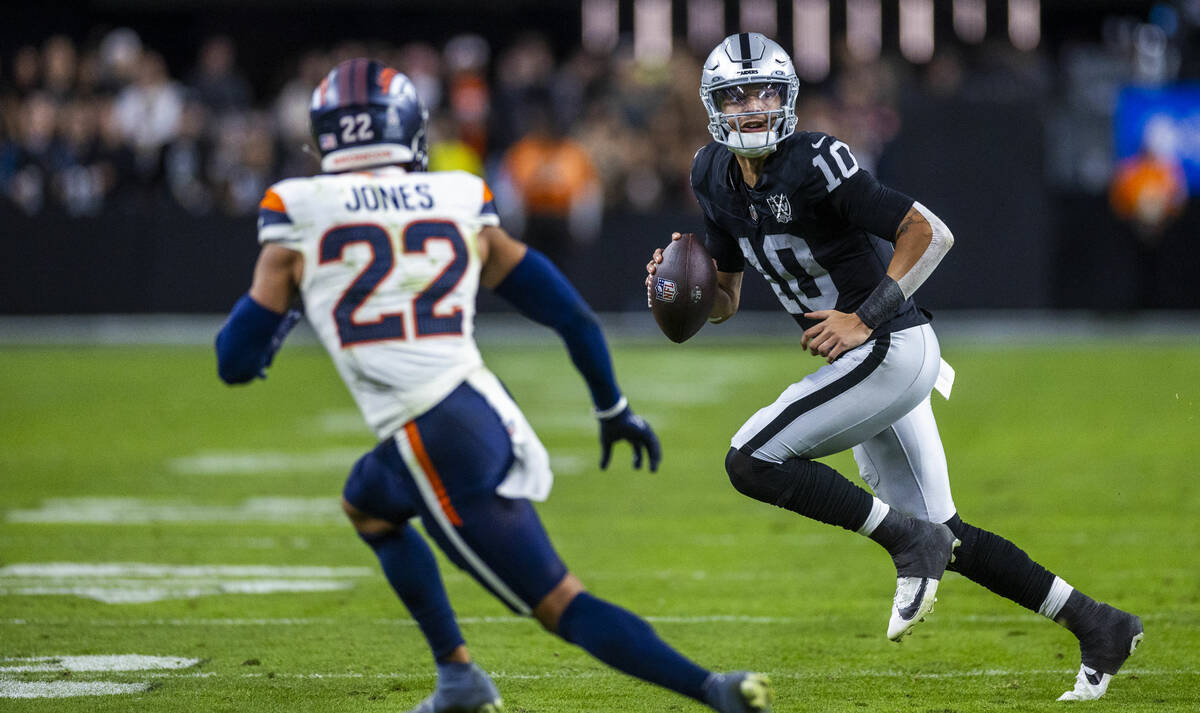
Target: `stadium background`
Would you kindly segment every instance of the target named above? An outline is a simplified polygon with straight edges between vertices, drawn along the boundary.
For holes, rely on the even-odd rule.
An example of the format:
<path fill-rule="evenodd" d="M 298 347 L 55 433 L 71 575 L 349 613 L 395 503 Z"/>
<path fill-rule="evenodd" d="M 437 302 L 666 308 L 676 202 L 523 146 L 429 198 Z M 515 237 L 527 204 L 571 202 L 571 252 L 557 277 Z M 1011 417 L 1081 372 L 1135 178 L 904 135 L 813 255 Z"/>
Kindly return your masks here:
<path fill-rule="evenodd" d="M 736 495 L 720 467 L 729 437 L 749 414 L 821 361 L 798 352 L 799 333 L 756 276 L 745 281 L 749 312 L 677 346 L 664 340 L 645 311 L 640 280 L 647 253 L 673 229 L 700 225 L 684 180 L 693 150 L 708 139 L 696 90 L 700 57 L 727 31 L 768 28 L 792 51 L 804 34 L 802 122 L 842 135 L 888 181 L 918 197 L 949 222 L 958 244 L 921 291 L 958 378 L 952 400 L 933 399 L 963 517 L 1011 538 L 1081 589 L 1143 616 L 1148 638 L 1094 712 L 1187 713 L 1200 709 L 1199 440 L 1196 436 L 1200 333 L 1196 199 L 1183 199 L 1179 169 L 1196 173 L 1197 1 L 1037 0 L 598 0 L 554 2 L 173 0 L 28 3 L 0 24 L 0 711 L 26 713 L 403 712 L 423 698 L 436 682 L 420 635 L 338 509 L 337 494 L 349 467 L 374 441 L 324 353 L 302 329 L 290 337 L 265 381 L 232 390 L 217 381 L 211 343 L 222 317 L 247 284 L 255 252 L 254 207 L 267 184 L 314 168 L 303 151 L 308 89 L 338 58 L 373 52 L 413 73 L 437 101 L 438 162 L 476 166 L 503 196 L 506 225 L 522 225 L 509 151 L 548 109 L 581 151 L 567 165 L 592 165 L 600 192 L 579 181 L 572 242 L 546 242 L 562 215 L 524 221 L 602 312 L 622 388 L 664 441 L 664 464 L 654 476 L 632 470 L 625 445 L 601 473 L 587 391 L 552 332 L 515 316 L 489 314 L 478 320 L 481 349 L 551 451 L 556 490 L 538 510 L 564 559 L 595 593 L 645 615 L 664 637 L 705 666 L 764 670 L 774 678 L 779 712 L 1055 711 L 1079 664 L 1072 635 L 952 574 L 946 576 L 935 616 L 901 647 L 882 639 L 895 570 L 872 542 Z M 699 706 L 614 672 L 511 613 L 439 555 L 442 572 L 471 647 L 514 711 L 691 712 Z M 1177 159 L 1148 165 L 1110 199 L 1110 188 L 1157 115 L 1167 116 Z M 854 480 L 855 462 L 843 453 L 827 461 Z M 232 53 L 231 70 L 197 74 L 202 54 L 219 69 Z"/>
<path fill-rule="evenodd" d="M 933 207 L 959 237 L 955 249 L 921 294 L 931 309 L 1085 309 L 1104 315 L 1150 308 L 1200 309 L 1200 216 L 1195 199 L 1171 194 L 1169 215 L 1147 230 L 1117 216 L 1109 195 L 1122 155 L 1137 150 L 1147 115 L 1122 123 L 1121 91 L 1130 86 L 1153 98 L 1182 91 L 1173 110 L 1176 157 L 1195 164 L 1200 100 L 1186 89 L 1200 78 L 1200 3 L 1117 0 L 847 0 L 600 0 L 496 3 L 348 0 L 322 2 L 107 0 L 83 3 L 37 3 L 0 29 L 0 224 L 6 257 L 0 270 L 0 314 L 222 313 L 244 288 L 254 253 L 253 206 L 273 180 L 313 172 L 316 163 L 303 152 L 307 91 L 335 61 L 362 53 L 379 56 L 412 75 L 432 106 L 435 167 L 462 166 L 485 175 L 498 190 L 507 225 L 556 258 L 598 310 L 637 310 L 644 257 L 671 229 L 696 230 L 701 223 L 686 182 L 690 156 L 708 137 L 696 90 L 699 61 L 719 37 L 737 30 L 763 30 L 793 50 L 805 78 L 798 107 L 801 126 L 835 132 L 884 180 Z M 562 171 L 553 191 L 513 179 L 538 154 L 514 149 L 541 124 L 550 130 Z M 775 309 L 774 299 L 759 280 L 747 280 L 746 308 Z"/>

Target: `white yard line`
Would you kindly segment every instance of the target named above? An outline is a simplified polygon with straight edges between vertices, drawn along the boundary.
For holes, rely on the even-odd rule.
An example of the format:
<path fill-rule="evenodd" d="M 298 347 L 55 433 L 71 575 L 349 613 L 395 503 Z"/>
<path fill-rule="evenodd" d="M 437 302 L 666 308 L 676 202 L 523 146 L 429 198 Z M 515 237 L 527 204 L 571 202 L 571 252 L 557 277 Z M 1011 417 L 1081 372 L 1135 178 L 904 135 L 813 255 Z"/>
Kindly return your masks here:
<path fill-rule="evenodd" d="M 15 673 L 44 672 L 117 672 L 159 670 L 172 670 L 190 668 L 201 661 L 196 658 L 153 656 L 133 654 L 121 655 L 93 655 L 13 658 L 0 658 L 0 675 Z"/>
<path fill-rule="evenodd" d="M 148 683 L 116 683 L 104 681 L 86 682 L 72 681 L 30 682 L 0 679 L 0 699 L 66 698 L 71 697 L 114 695 L 145 692 L 152 686 Z"/>
<path fill-rule="evenodd" d="M 184 475 L 225 475 L 229 474 L 288 475 L 293 473 L 331 470 L 348 474 L 350 467 L 372 447 L 368 444 L 362 447 L 326 449 L 312 452 L 253 451 L 205 451 L 168 460 L 166 465 L 171 472 Z M 360 430 L 365 430 L 360 417 Z"/>
<path fill-rule="evenodd" d="M 198 504 L 189 501 L 132 497 L 75 497 L 44 499 L 38 508 L 8 510 L 4 517 L 8 522 L 53 524 L 74 523 L 117 524 L 123 525 L 165 522 L 234 522 L 238 523 L 340 521 L 344 518 L 336 497 L 305 498 L 301 497 L 254 497 L 245 499 L 241 503 L 224 505 Z"/>
<path fill-rule="evenodd" d="M 374 626 L 415 626 L 415 622 L 407 618 L 378 618 L 359 620 L 353 618 L 312 617 L 308 618 L 202 618 L 190 619 L 170 618 L 148 619 L 89 619 L 83 620 L 61 619 L 30 619 L 20 618 L 0 619 L 0 626 L 40 626 L 153 627 L 169 626 L 178 627 L 234 627 L 329 626 L 365 625 Z M 855 618 L 847 615 L 818 615 L 810 617 L 791 617 L 736 615 L 651 615 L 642 617 L 652 623 L 679 624 L 703 624 L 726 623 L 764 625 L 793 624 L 849 620 Z M 989 624 L 1024 624 L 1037 622 L 1042 618 L 1034 614 L 1008 616 L 996 615 L 969 615 L 954 617 L 956 621 Z M 459 623 L 465 625 L 524 625 L 532 623 L 530 618 L 513 616 L 491 616 L 477 617 L 457 617 Z M 1143 621 L 1176 622 L 1196 622 L 1200 617 L 1189 613 L 1162 612 L 1145 614 L 1140 617 Z"/>
<path fill-rule="evenodd" d="M 334 567 L 328 566 L 227 565 L 223 564 L 207 565 L 178 565 L 134 562 L 86 563 L 66 562 L 48 562 L 44 563 L 15 563 L 0 567 L 0 578 L 60 578 L 70 580 L 93 577 L 105 578 L 120 577 L 161 578 L 233 577 L 252 578 L 324 578 L 363 577 L 373 575 L 375 570 L 367 567 L 347 566 Z"/>

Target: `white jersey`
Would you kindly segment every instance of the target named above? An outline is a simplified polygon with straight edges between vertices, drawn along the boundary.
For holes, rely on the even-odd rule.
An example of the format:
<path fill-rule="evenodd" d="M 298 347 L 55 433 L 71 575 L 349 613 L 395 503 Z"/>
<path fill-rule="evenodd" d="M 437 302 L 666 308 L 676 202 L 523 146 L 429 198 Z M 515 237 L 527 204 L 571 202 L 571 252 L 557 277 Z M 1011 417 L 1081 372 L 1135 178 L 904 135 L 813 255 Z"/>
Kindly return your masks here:
<path fill-rule="evenodd" d="M 375 170 L 283 180 L 267 191 L 260 208 L 259 242 L 281 245 L 304 255 L 304 269 L 300 289 L 308 318 L 371 427 L 381 440 L 436 404 L 483 364 L 472 333 L 481 264 L 477 248 L 478 232 L 484 225 L 499 225 L 491 194 L 483 180 L 465 172 L 413 173 L 390 167 Z"/>

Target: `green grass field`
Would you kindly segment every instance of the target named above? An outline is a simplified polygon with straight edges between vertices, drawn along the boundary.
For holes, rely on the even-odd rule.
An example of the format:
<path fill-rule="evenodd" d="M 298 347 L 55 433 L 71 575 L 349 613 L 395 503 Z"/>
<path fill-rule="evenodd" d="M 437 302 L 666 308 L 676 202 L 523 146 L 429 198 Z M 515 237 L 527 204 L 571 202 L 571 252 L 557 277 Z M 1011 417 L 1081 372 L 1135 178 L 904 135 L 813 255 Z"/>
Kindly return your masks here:
<path fill-rule="evenodd" d="M 424 642 L 336 507 L 348 466 L 373 443 L 323 351 L 290 345 L 265 382 L 231 390 L 219 383 L 209 349 L 181 347 L 7 348 L 0 354 L 0 711 L 264 711 L 403 711 L 424 697 L 435 681 Z M 490 367 L 505 380 L 555 458 L 555 494 L 539 509 L 563 558 L 594 592 L 651 618 L 662 636 L 708 668 L 766 670 L 775 682 L 777 711 L 1050 711 L 1071 683 L 1079 662 L 1072 635 L 958 576 L 947 574 L 936 613 L 900 646 L 884 639 L 894 571 L 885 553 L 863 538 L 748 500 L 731 489 L 721 467 L 729 437 L 745 418 L 818 363 L 793 346 L 619 346 L 613 351 L 624 389 L 662 437 L 666 460 L 656 475 L 631 470 L 627 448 L 601 473 L 589 400 L 563 352 L 550 335 L 542 346 L 484 348 Z M 1194 711 L 1200 708 L 1200 347 L 1109 343 L 1004 349 L 949 342 L 944 353 L 959 372 L 953 400 L 934 399 L 961 514 L 970 522 L 1005 534 L 1078 588 L 1141 615 L 1148 638 L 1100 703 L 1078 704 L 1095 711 Z M 509 711 L 700 711 L 699 705 L 611 671 L 507 610 L 443 561 L 447 586 L 477 660 L 497 678 Z M 99 671 L 63 656 L 121 654 L 181 658 L 175 668 Z M 117 695 L 16 699 L 13 695 L 129 690 Z M 829 462 L 856 479 L 853 460 L 842 454 Z"/>

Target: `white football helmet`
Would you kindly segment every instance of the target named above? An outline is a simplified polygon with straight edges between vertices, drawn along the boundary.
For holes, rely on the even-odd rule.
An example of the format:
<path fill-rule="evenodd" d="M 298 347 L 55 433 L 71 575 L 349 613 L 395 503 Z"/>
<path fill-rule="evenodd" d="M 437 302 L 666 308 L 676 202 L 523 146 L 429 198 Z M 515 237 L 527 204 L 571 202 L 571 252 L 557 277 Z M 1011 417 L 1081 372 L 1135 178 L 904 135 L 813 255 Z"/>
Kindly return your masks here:
<path fill-rule="evenodd" d="M 709 130 L 714 139 L 739 155 L 753 157 L 765 155 L 775 150 L 776 145 L 794 132 L 797 122 L 794 108 L 799 82 L 789 55 L 775 42 L 758 33 L 742 33 L 728 36 L 709 55 L 703 66 L 700 89 L 700 96 L 709 117 Z M 722 107 L 732 99 L 741 103 L 754 89 L 761 100 L 773 100 L 777 93 L 781 101 L 777 109 L 725 113 Z M 767 113 L 768 121 L 765 130 L 751 131 L 742 129 L 743 121 L 751 122 Z"/>

